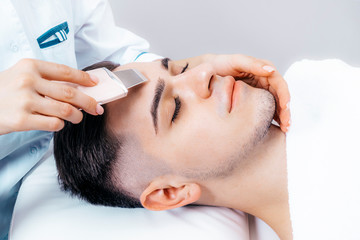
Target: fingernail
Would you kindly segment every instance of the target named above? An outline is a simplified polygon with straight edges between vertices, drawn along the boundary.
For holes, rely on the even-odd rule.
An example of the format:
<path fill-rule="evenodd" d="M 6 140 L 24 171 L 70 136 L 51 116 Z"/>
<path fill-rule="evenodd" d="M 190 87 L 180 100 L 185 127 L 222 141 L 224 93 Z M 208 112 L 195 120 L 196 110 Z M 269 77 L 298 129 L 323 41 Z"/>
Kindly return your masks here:
<path fill-rule="evenodd" d="M 270 73 L 275 71 L 276 70 L 272 67 L 267 65 L 262 67 L 264 68 L 263 69 L 268 72 L 270 72 Z"/>
<path fill-rule="evenodd" d="M 97 103 L 96 110 L 96 111 L 98 115 L 102 115 L 104 112 L 104 111 L 103 107 L 98 104 Z"/>
<path fill-rule="evenodd" d="M 99 82 L 99 80 L 97 76 L 90 74 L 89 75 L 90 77 L 92 82 L 95 84 L 98 84 Z"/>

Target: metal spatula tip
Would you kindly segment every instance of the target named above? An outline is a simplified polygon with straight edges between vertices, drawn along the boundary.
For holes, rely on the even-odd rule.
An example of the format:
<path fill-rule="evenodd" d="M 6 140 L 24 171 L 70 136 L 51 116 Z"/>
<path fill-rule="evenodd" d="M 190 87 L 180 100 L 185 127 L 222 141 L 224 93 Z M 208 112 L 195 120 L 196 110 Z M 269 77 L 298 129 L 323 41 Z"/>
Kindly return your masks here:
<path fill-rule="evenodd" d="M 125 69 L 127 70 L 122 70 L 114 72 L 113 73 L 120 79 L 127 89 L 138 85 L 142 83 L 147 81 L 146 77 L 143 76 L 138 70 L 134 69 Z"/>

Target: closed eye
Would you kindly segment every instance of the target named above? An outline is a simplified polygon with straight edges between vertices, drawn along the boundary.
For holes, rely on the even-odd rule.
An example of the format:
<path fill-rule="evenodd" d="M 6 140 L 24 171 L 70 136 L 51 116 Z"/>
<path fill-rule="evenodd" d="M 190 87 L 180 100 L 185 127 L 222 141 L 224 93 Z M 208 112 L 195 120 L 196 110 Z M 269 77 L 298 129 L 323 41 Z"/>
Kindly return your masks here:
<path fill-rule="evenodd" d="M 178 116 L 179 112 L 181 108 L 181 101 L 179 97 L 177 97 L 173 100 L 175 100 L 175 108 L 172 118 L 172 120 L 170 121 L 174 122 Z"/>
<path fill-rule="evenodd" d="M 177 97 L 174 99 L 175 103 L 175 108 L 172 118 L 172 120 L 170 121 L 174 122 L 178 116 L 179 112 L 181 108 L 181 101 L 179 97 Z M 185 67 L 182 70 L 180 74 L 184 73 L 188 68 L 189 64 L 188 62 Z"/>
<path fill-rule="evenodd" d="M 189 63 L 187 63 L 185 67 L 182 69 L 181 74 L 185 72 L 187 69 L 189 65 Z"/>

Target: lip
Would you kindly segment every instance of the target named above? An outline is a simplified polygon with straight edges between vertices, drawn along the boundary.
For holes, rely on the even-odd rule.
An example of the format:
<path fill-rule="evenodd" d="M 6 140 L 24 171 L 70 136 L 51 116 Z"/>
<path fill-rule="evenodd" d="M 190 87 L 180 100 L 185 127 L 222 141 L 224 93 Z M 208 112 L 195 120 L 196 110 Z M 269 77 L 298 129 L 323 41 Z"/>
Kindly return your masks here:
<path fill-rule="evenodd" d="M 240 81 L 235 81 L 233 85 L 233 90 L 231 96 L 231 101 L 230 110 L 229 112 L 230 114 L 237 105 L 238 100 L 240 95 L 239 91 L 241 91 L 242 86 L 240 85 L 244 84 Z"/>
<path fill-rule="evenodd" d="M 233 108 L 233 103 L 234 97 L 233 97 L 236 84 L 235 79 L 233 79 L 229 82 L 231 83 L 228 85 L 226 93 L 227 95 L 228 108 L 227 108 L 229 113 L 231 113 L 231 112 Z"/>

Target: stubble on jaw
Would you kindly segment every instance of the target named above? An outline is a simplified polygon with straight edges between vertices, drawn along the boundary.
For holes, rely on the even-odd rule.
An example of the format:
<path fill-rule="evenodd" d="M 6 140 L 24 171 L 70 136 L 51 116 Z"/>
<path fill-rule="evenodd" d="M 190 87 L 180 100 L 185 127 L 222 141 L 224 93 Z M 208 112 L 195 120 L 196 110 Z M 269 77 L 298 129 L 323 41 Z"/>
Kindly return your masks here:
<path fill-rule="evenodd" d="M 249 136 L 248 141 L 238 148 L 239 150 L 232 155 L 223 161 L 220 161 L 217 167 L 209 168 L 205 167 L 193 169 L 189 169 L 183 170 L 180 174 L 185 177 L 190 178 L 197 179 L 203 181 L 213 179 L 224 178 L 231 175 L 234 170 L 240 167 L 245 169 L 249 162 L 247 161 L 248 157 L 256 147 L 260 145 L 264 138 L 268 133 L 274 117 L 276 112 L 276 101 L 274 96 L 269 92 L 260 88 L 259 90 L 262 91 L 259 97 L 257 105 L 261 108 L 257 112 L 256 120 L 258 118 L 258 124 L 254 128 L 253 133 Z"/>

